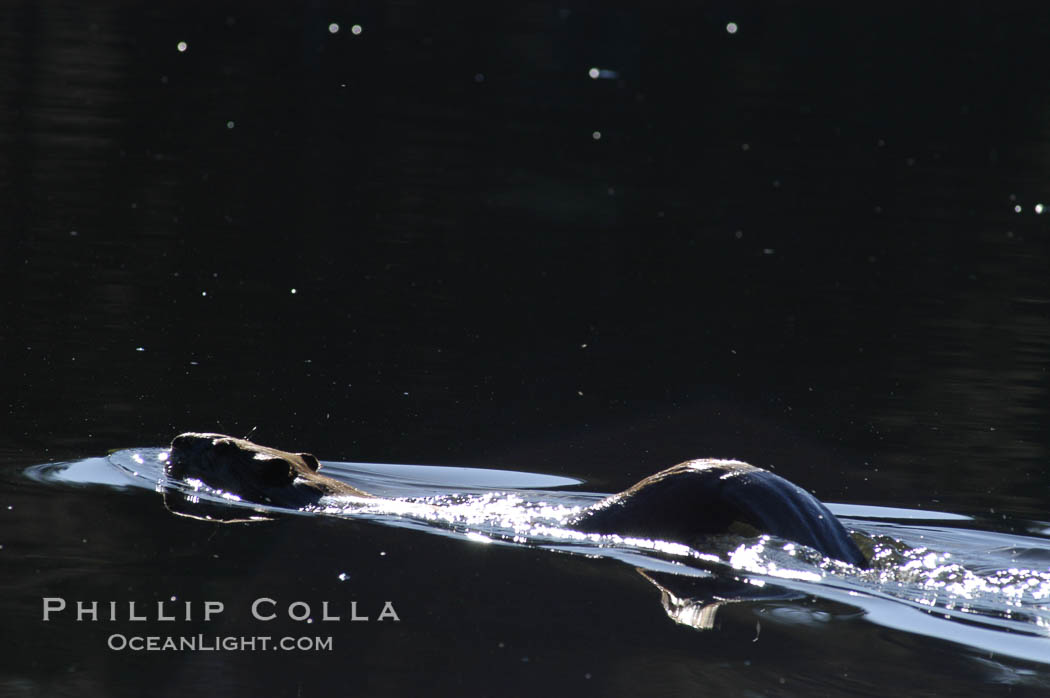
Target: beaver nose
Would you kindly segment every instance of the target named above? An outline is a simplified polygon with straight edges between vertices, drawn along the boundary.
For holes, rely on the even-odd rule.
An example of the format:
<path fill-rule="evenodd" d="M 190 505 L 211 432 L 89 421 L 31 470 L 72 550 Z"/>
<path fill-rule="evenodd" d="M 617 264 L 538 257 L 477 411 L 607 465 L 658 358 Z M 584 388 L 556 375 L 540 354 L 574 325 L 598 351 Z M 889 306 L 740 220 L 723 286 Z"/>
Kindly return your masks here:
<path fill-rule="evenodd" d="M 191 434 L 181 434 L 174 438 L 171 444 L 173 448 L 178 448 L 183 449 L 189 447 L 198 440 L 196 436 Z"/>
<path fill-rule="evenodd" d="M 209 435 L 194 433 L 183 433 L 174 438 L 171 444 L 169 462 L 169 474 L 175 474 L 180 472 L 181 468 L 190 462 L 199 459 L 211 446 L 213 442 Z"/>
<path fill-rule="evenodd" d="M 179 449 L 190 449 L 204 445 L 211 445 L 220 435 L 204 433 L 189 432 L 178 435 L 172 440 L 172 448 Z"/>

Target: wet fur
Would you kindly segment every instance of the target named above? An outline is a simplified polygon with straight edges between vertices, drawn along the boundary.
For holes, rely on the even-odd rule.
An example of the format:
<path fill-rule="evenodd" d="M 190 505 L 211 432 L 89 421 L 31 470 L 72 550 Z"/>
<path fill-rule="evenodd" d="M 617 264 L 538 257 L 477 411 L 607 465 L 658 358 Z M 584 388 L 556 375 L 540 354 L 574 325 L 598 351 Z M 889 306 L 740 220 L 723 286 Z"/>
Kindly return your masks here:
<path fill-rule="evenodd" d="M 769 471 L 737 461 L 715 460 L 695 460 L 676 465 L 642 480 L 623 492 L 611 496 L 587 510 L 573 522 L 573 527 L 584 532 L 614 533 L 675 541 L 692 544 L 701 536 L 748 528 L 807 545 L 831 557 L 864 567 L 866 559 L 836 517 L 815 497 L 793 483 Z"/>
<path fill-rule="evenodd" d="M 807 545 L 831 557 L 863 567 L 868 563 L 839 521 L 821 502 L 803 489 L 776 474 L 738 461 L 696 460 L 677 465 L 653 475 L 587 509 L 569 523 L 579 531 L 668 540 L 700 547 L 696 542 L 705 535 L 745 530 L 754 533 L 765 533 Z M 185 433 L 173 439 L 166 475 L 179 480 L 198 479 L 211 487 L 257 503 L 296 508 L 315 503 L 325 495 L 342 495 L 370 498 L 374 496 L 320 473 L 318 459 L 307 453 L 290 453 L 221 434 Z"/>

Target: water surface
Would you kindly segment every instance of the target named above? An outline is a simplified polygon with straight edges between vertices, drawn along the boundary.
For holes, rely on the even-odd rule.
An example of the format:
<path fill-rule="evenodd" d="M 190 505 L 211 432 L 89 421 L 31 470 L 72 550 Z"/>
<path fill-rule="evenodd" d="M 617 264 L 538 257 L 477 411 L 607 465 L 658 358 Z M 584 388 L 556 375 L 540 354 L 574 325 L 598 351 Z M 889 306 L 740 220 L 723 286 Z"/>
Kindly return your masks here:
<path fill-rule="evenodd" d="M 962 694 L 1043 688 L 1045 662 L 1003 642 L 1042 647 L 1039 603 L 1050 498 L 1050 131 L 1048 10 L 981 5 L 868 10 L 812 3 L 609 6 L 319 2 L 287 8 L 108 0 L 87 6 L 47 1 L 10 4 L 0 16 L 0 492 L 0 693 L 19 695 L 407 695 Z M 687 458 L 734 458 L 772 469 L 830 502 L 859 531 L 903 541 L 896 567 L 912 577 L 842 574 L 787 556 L 821 581 L 769 579 L 765 546 L 754 564 L 720 558 L 715 574 L 761 579 L 788 595 L 723 605 L 710 632 L 675 622 L 657 605 L 665 592 L 610 553 L 554 554 L 540 546 L 488 544 L 340 516 L 285 516 L 274 522 L 224 526 L 173 516 L 156 493 L 110 481 L 39 483 L 23 476 L 31 465 L 77 462 L 191 430 L 248 434 L 256 440 L 342 462 L 405 463 L 549 474 L 607 493 Z M 220 621 L 173 623 L 178 632 L 331 634 L 335 652 L 132 654 L 106 650 L 106 637 L 136 623 L 41 622 L 41 596 L 122 601 L 221 600 L 229 609 Z M 401 622 L 257 624 L 245 610 L 258 597 L 377 608 L 393 599 Z M 671 599 L 701 594 L 678 574 L 651 573 Z M 902 512 L 945 512 L 965 519 L 898 519 Z M 354 471 L 400 487 L 411 475 Z"/>
<path fill-rule="evenodd" d="M 871 556 L 871 569 L 863 570 L 823 556 L 804 546 L 766 535 L 754 540 L 731 535 L 713 537 L 700 549 L 663 541 L 577 533 L 566 522 L 575 514 L 603 498 L 605 494 L 549 489 L 582 484 L 570 478 L 501 470 L 389 464 L 322 463 L 326 474 L 380 496 L 380 500 L 329 495 L 302 510 L 255 504 L 199 483 L 170 480 L 162 471 L 170 451 L 153 448 L 116 451 L 107 457 L 35 467 L 26 473 L 39 482 L 95 484 L 155 490 L 165 494 L 164 503 L 175 513 L 204 521 L 261 521 L 290 514 L 362 520 L 448 536 L 468 543 L 526 546 L 594 558 L 611 558 L 631 565 L 662 592 L 662 606 L 673 621 L 703 631 L 712 631 L 720 608 L 725 604 L 788 599 L 798 603 L 809 596 L 852 607 L 841 615 L 855 622 L 871 622 L 903 632 L 950 640 L 964 647 L 1050 665 L 1050 526 L 1045 522 L 1012 521 L 1012 528 L 1031 531 L 1031 536 L 984 530 L 971 517 L 943 512 L 856 505 L 828 505 Z"/>

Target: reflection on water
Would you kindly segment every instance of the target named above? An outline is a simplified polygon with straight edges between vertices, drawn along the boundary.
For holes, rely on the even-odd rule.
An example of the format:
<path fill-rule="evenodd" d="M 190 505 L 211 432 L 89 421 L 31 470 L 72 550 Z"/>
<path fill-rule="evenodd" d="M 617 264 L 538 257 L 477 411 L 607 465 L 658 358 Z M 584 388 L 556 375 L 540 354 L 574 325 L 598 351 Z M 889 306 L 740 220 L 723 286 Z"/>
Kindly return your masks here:
<path fill-rule="evenodd" d="M 965 692 L 981 681 L 1021 686 L 1046 674 L 1015 659 L 975 658 L 963 644 L 946 649 L 901 619 L 935 634 L 977 622 L 968 646 L 984 648 L 1033 631 L 1042 642 L 1050 479 L 1050 235 L 1050 99 L 1039 86 L 1049 9 L 1030 7 L 1022 23 L 1008 6 L 887 9 L 858 22 L 852 8 L 783 3 L 756 8 L 664 3 L 635 6 L 374 3 L 244 6 L 172 2 L 14 3 L 0 17 L 0 390 L 7 406 L 0 441 L 0 479 L 6 478 L 4 618 L 28 630 L 0 668 L 0 682 L 38 663 L 37 692 L 141 695 L 143 681 L 174 677 L 155 692 L 245 685 L 267 662 L 165 658 L 147 668 L 80 650 L 93 644 L 82 636 L 59 651 L 29 602 L 40 590 L 133 588 L 145 597 L 176 585 L 191 595 L 282 579 L 298 594 L 336 578 L 332 556 L 357 562 L 352 580 L 428 600 L 410 630 L 361 633 L 352 653 L 374 694 L 464 693 L 450 666 L 536 692 L 648 693 L 656 676 L 673 692 L 774 693 Z M 678 633 L 626 598 L 653 598 L 658 589 L 622 566 L 429 536 L 418 548 L 380 526 L 359 537 L 349 521 L 196 528 L 119 489 L 41 487 L 11 474 L 32 463 L 72 459 L 197 428 L 242 434 L 256 426 L 270 440 L 364 461 L 433 462 L 548 471 L 613 491 L 667 465 L 701 455 L 768 465 L 826 498 L 873 508 L 836 510 L 884 552 L 885 567 L 857 576 L 767 547 L 719 550 L 718 568 L 810 599 L 724 604 L 714 616 L 717 633 Z M 643 569 L 681 619 L 708 617 L 687 602 L 721 592 L 680 585 L 684 574 L 659 575 L 652 552 L 621 544 L 600 550 Z M 278 663 L 282 684 L 260 679 L 259 693 L 327 694 L 342 681 L 311 664 Z M 396 571 L 373 571 L 372 545 L 407 551 Z M 605 609 L 616 625 L 561 623 L 582 609 Z M 879 631 L 845 621 L 861 598 Z M 65 473 L 117 486 L 120 473 L 99 481 L 96 464 Z M 955 512 L 956 521 L 903 519 L 906 512 Z M 771 561 L 819 580 L 768 575 Z"/>
<path fill-rule="evenodd" d="M 674 622 L 702 630 L 714 628 L 719 608 L 727 604 L 815 596 L 862 609 L 869 620 L 900 630 L 940 638 L 1028 661 L 1045 662 L 1050 654 L 1050 539 L 903 521 L 969 519 L 951 514 L 872 507 L 858 508 L 868 519 L 842 519 L 871 556 L 871 569 L 860 570 L 802 546 L 765 536 L 743 542 L 736 536 L 712 536 L 703 551 L 665 542 L 576 532 L 565 526 L 567 519 L 604 496 L 590 493 L 525 489 L 579 484 L 565 478 L 517 472 L 400 465 L 325 463 L 326 473 L 390 498 L 377 500 L 329 495 L 302 512 L 252 504 L 197 482 L 169 481 L 163 473 L 166 449 L 119 450 L 108 457 L 34 468 L 29 475 L 44 482 L 89 482 L 158 489 L 173 512 L 205 520 L 230 522 L 258 520 L 289 513 L 360 519 L 450 536 L 475 543 L 499 543 L 544 548 L 592 557 L 609 557 L 631 564 L 660 591 L 662 605 Z"/>

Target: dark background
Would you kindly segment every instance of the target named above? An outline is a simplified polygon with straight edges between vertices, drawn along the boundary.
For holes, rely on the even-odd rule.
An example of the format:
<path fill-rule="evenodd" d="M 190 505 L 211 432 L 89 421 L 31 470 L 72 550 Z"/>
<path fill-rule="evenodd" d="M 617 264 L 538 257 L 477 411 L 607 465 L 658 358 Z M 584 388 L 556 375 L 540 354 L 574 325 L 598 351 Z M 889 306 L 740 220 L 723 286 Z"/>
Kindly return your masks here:
<path fill-rule="evenodd" d="M 655 470 L 692 457 L 736 457 L 776 470 L 827 500 L 1045 519 L 1049 503 L 1050 319 L 1050 12 L 1034 5 L 930 3 L 898 8 L 798 3 L 314 3 L 305 4 L 4 2 L 0 14 L 0 241 L 3 323 L 0 329 L 1 456 L 5 471 L 137 445 L 162 445 L 181 430 L 219 430 L 330 459 L 501 467 L 579 476 L 595 491 L 614 491 Z M 462 544 L 425 542 L 440 549 L 414 569 L 466 570 L 440 598 L 474 598 L 478 588 L 538 574 L 509 598 L 561 583 L 564 561 L 508 550 L 480 578 Z M 134 530 L 141 516 L 166 516 L 152 498 L 124 517 L 79 519 L 71 497 L 61 505 L 23 512 L 24 547 L 2 548 L 20 576 L 61 555 L 39 540 L 71 527 Z M 438 667 L 378 676 L 446 676 L 462 660 L 468 678 L 502 670 L 454 643 Z M 423 540 L 356 527 L 421 556 Z M 445 610 L 433 622 L 462 641 L 462 611 Z M 118 536 L 85 570 L 127 576 L 111 565 Z M 766 683 L 742 669 L 717 680 L 766 691 Z M 682 661 L 669 663 L 668 686 L 696 686 Z M 251 535 L 233 527 L 206 534 L 239 547 Z M 638 617 L 666 624 L 647 592 Z M 623 638 L 594 654 L 609 661 L 632 645 Z M 167 525 L 195 539 L 208 527 L 180 521 Z M 158 567 L 144 562 L 138 588 L 148 588 Z M 521 686 L 552 685 L 555 674 L 540 672 Z M 556 629 L 532 628 L 531 642 L 543 643 Z M 693 630 L 680 651 L 697 657 Z M 616 75 L 591 80 L 592 66 Z"/>

